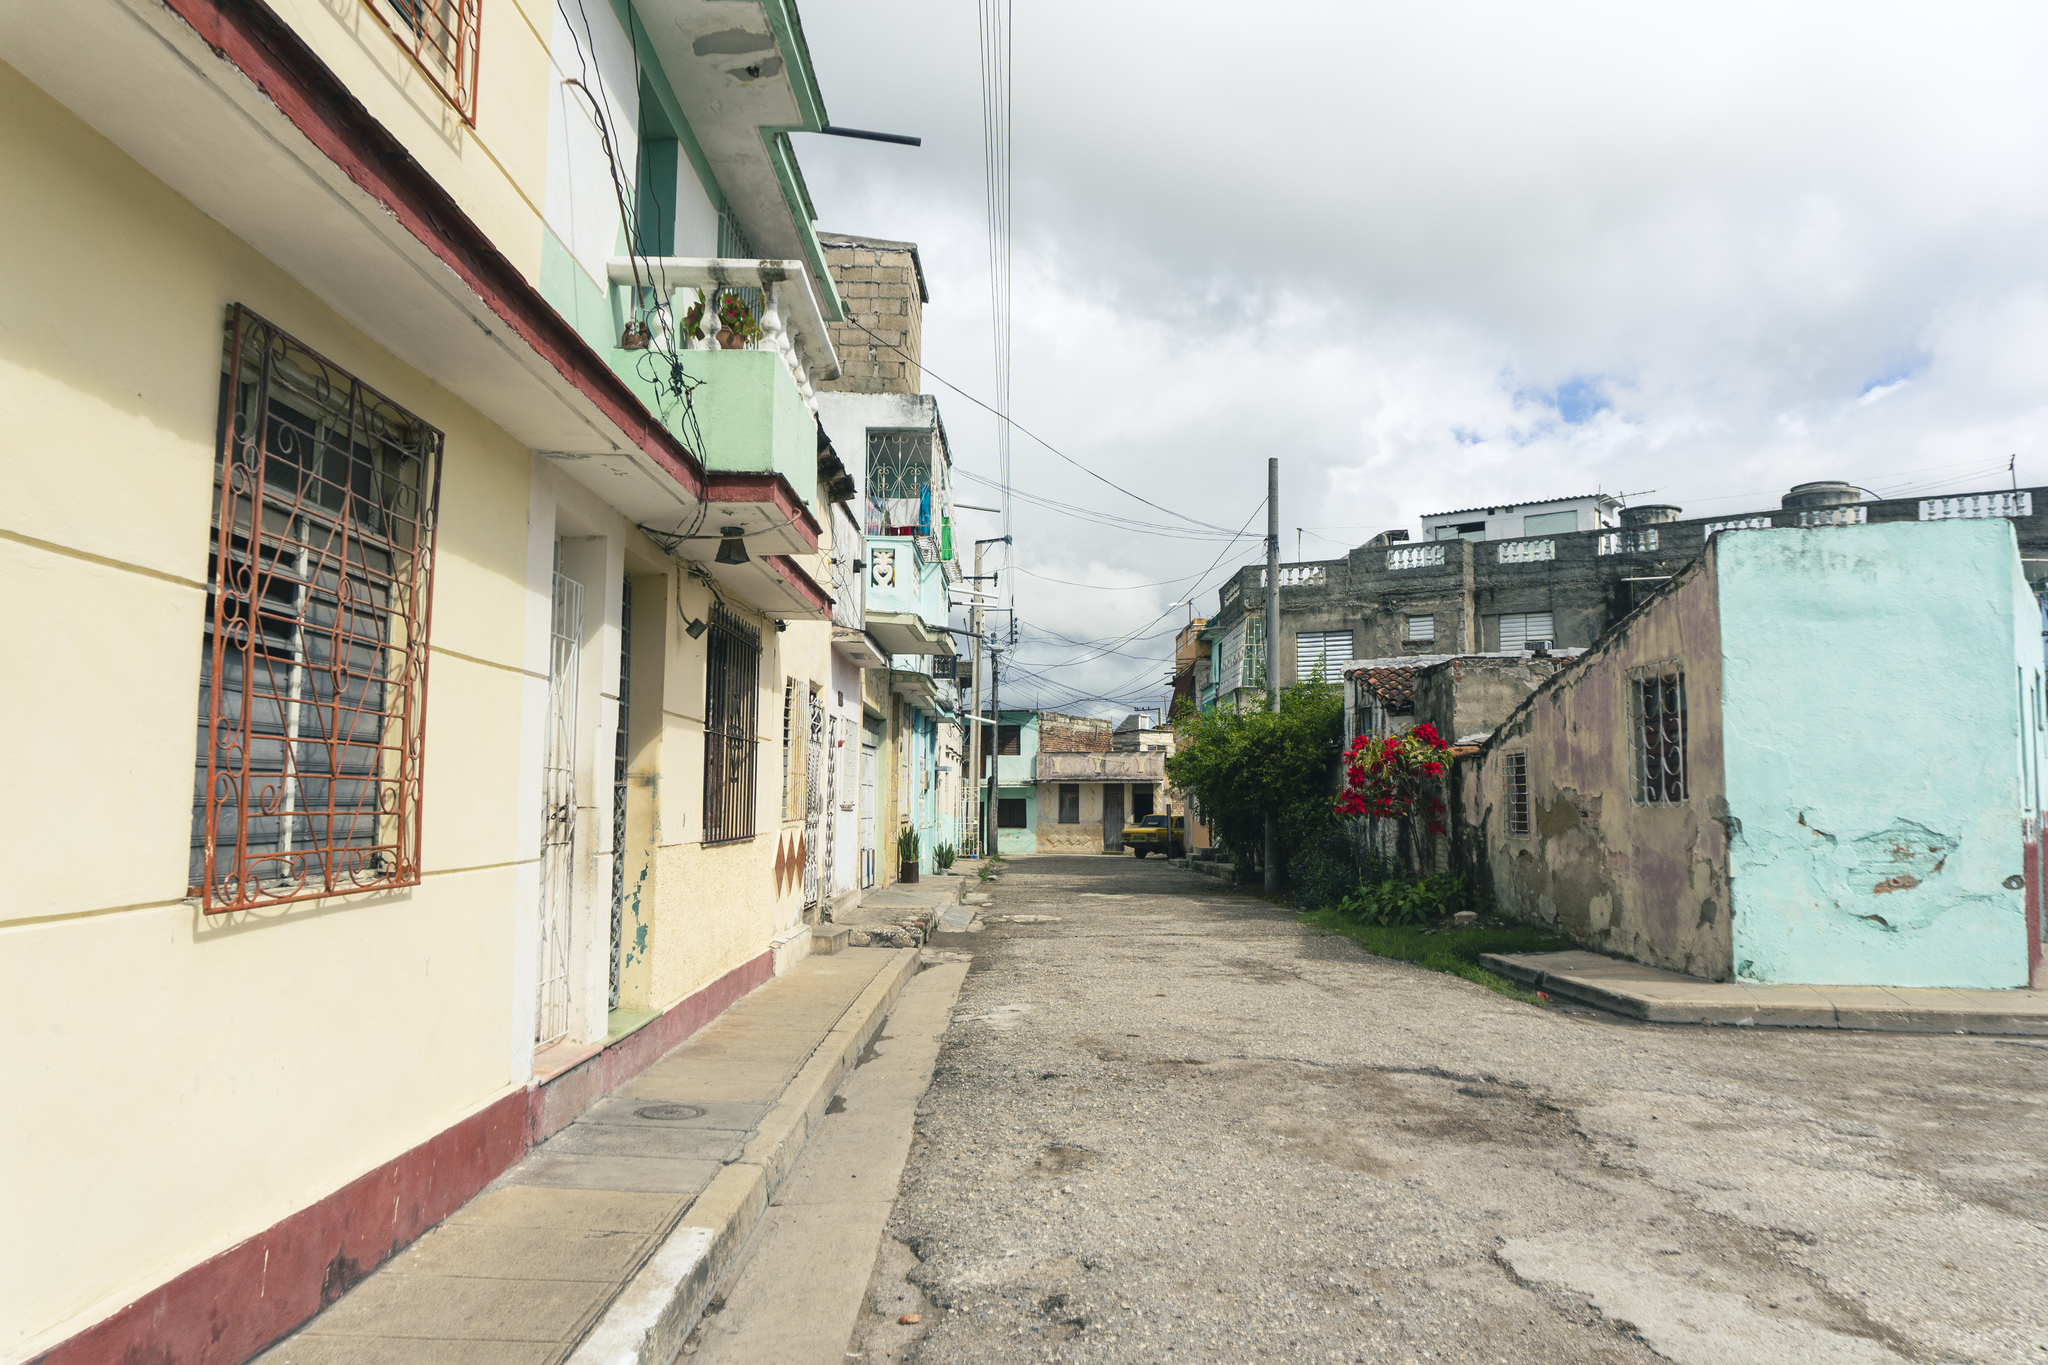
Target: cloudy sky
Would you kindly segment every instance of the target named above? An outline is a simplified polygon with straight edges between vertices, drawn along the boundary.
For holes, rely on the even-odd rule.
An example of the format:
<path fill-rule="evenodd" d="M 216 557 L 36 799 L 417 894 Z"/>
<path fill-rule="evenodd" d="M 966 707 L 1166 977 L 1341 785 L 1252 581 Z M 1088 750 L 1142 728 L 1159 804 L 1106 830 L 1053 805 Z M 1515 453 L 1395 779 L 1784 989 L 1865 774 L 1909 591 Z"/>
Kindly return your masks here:
<path fill-rule="evenodd" d="M 1282 559 L 1336 557 L 1374 532 L 1436 510 L 1604 490 L 1711 514 L 1769 508 L 1792 482 L 1839 477 L 1891 494 L 2004 487 L 2011 454 L 2022 485 L 2042 479 L 2048 383 L 2048 7 L 2014 4 L 1629 3 L 1232 5 L 1032 0 L 1015 8 L 1013 418 L 1081 466 L 1170 510 L 1145 507 L 1020 434 L 1012 439 L 1016 490 L 1172 529 L 1138 534 L 1017 499 L 1014 591 L 1024 639 L 1004 700 L 1104 713 L 1160 702 L 1175 623 L 1213 610 L 1220 579 L 1262 551 L 1209 528 L 1261 532 L 1265 457 L 1281 457 Z M 923 136 L 920 150 L 805 136 L 799 150 L 824 229 L 918 241 L 932 294 L 923 331 L 928 371 L 985 400 L 993 390 L 977 10 L 957 0 L 805 0 L 803 20 L 833 123 Z M 993 504 L 995 420 L 928 375 L 954 441 L 960 501 Z M 993 534 L 993 517 L 964 513 L 972 537 Z"/>

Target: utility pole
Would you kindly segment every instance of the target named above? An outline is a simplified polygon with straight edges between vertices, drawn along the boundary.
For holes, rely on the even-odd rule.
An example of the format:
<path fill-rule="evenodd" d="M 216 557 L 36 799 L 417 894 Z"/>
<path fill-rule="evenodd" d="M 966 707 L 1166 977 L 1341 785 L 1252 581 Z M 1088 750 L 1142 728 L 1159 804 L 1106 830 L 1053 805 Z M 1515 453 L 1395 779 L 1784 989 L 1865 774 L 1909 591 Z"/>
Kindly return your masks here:
<path fill-rule="evenodd" d="M 996 853 L 999 837 L 997 823 L 1000 749 L 999 660 L 1002 649 L 991 645 L 990 650 L 990 674 L 991 696 L 990 717 L 993 727 L 983 827 L 985 837 L 982 853 L 983 860 L 991 859 Z"/>
<path fill-rule="evenodd" d="M 1278 713 L 1280 709 L 1278 642 L 1279 628 L 1279 575 L 1278 570 L 1279 514 L 1278 497 L 1279 481 L 1277 456 L 1268 460 L 1265 620 L 1266 686 L 1269 712 Z M 1270 895 L 1277 894 L 1280 888 L 1277 858 L 1277 834 L 1275 816 L 1269 808 L 1265 816 L 1264 841 L 1264 889 Z"/>
<path fill-rule="evenodd" d="M 970 607 L 971 625 L 973 634 L 972 673 L 973 698 L 970 725 L 969 770 L 979 782 L 982 774 L 981 663 L 983 608 L 978 600 Z M 991 543 L 1010 543 L 1010 536 L 1004 536 L 974 541 L 975 569 L 971 582 L 978 584 L 988 580 L 983 573 L 984 547 Z M 988 858 L 991 847 L 990 829 L 984 825 L 977 833 L 977 848 L 981 857 Z M 982 802 L 977 802 L 977 820 L 983 808 Z M 977 598 L 981 591 L 978 586 L 974 590 Z"/>

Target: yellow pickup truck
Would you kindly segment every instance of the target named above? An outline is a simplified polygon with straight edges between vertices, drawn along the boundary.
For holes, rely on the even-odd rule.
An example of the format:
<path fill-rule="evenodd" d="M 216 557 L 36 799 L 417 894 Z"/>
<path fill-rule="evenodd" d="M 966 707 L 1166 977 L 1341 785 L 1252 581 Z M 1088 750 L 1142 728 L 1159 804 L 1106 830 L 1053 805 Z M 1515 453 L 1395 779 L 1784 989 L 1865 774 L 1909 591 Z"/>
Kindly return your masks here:
<path fill-rule="evenodd" d="M 1142 858 L 1152 851 L 1164 856 L 1185 857 L 1185 819 L 1184 815 L 1160 813 L 1140 817 L 1121 831 L 1122 842 L 1131 848 L 1135 857 Z"/>

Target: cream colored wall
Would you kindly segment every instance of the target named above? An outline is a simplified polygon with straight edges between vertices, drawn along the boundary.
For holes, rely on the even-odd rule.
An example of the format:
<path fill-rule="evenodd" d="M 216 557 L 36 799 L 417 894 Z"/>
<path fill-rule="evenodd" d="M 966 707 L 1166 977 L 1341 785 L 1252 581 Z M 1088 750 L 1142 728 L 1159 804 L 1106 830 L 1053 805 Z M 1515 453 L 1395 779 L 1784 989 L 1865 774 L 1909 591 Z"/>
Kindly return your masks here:
<path fill-rule="evenodd" d="M 1039 849 L 1072 852 L 1103 850 L 1103 785 L 1099 783 L 1080 783 L 1079 822 L 1072 824 L 1059 824 L 1059 783 L 1041 783 L 1036 789 L 1038 804 L 1036 835 Z"/>
<path fill-rule="evenodd" d="M 452 1124 L 506 1091 L 514 919 L 525 851 L 514 836 L 528 678 L 522 671 L 528 452 L 377 347 L 5 66 L 0 66 L 0 247 L 18 264 L 0 298 L 0 589 L 17 640 L 34 642 L 0 678 L 0 706 L 16 720 L 18 780 L 0 798 L 11 850 L 0 898 L 0 1013 L 12 1063 L 0 1168 L 9 1172 L 6 1225 L 38 1234 L 0 1238 L 0 1357 L 32 1353 Z M 422 885 L 211 919 L 184 902 L 223 316 L 239 300 L 445 431 L 425 759 Z"/>
<path fill-rule="evenodd" d="M 379 124 L 396 137 L 519 270 L 532 280 L 538 280 L 547 162 L 552 7 L 537 0 L 482 0 L 475 128 L 467 127 L 370 6 L 388 0 L 270 0 L 271 8 L 316 52 Z"/>

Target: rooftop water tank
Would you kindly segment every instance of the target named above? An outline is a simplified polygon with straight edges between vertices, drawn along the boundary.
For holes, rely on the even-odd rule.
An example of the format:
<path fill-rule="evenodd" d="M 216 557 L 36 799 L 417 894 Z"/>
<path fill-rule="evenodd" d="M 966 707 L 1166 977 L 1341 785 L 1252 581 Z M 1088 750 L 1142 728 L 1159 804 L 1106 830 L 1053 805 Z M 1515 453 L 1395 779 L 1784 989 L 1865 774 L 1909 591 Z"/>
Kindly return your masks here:
<path fill-rule="evenodd" d="M 1620 511 L 1621 525 L 1631 528 L 1654 525 L 1676 521 L 1682 516 L 1682 510 L 1679 506 L 1651 504 L 1624 508 Z"/>
<path fill-rule="evenodd" d="M 1783 509 L 1802 509 L 1856 504 L 1861 501 L 1861 490 L 1851 484 L 1840 481 L 1829 480 L 1809 482 L 1795 485 L 1781 501 Z"/>

